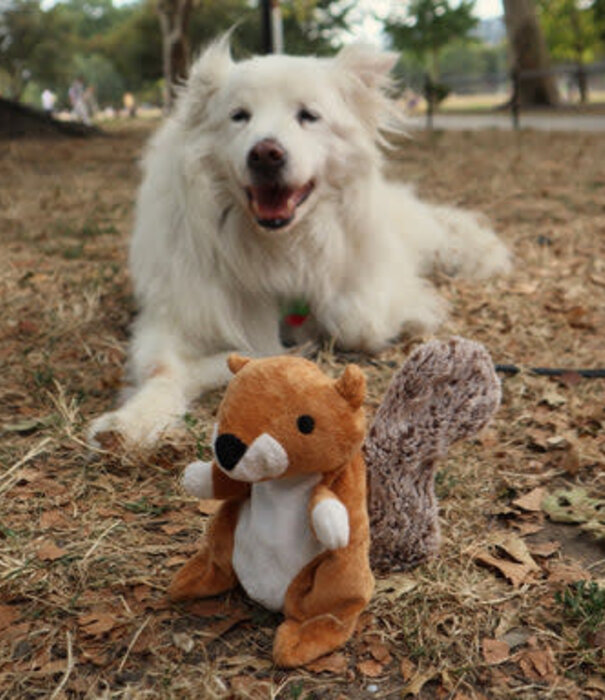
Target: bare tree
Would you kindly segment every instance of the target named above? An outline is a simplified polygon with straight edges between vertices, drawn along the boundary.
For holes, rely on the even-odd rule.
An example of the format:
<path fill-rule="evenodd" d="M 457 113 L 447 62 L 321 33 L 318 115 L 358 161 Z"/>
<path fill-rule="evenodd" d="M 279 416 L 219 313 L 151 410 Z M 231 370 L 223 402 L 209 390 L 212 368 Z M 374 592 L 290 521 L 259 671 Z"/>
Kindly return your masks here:
<path fill-rule="evenodd" d="M 513 68 L 520 77 L 517 97 L 521 105 L 538 105 L 551 106 L 558 103 L 558 92 L 554 77 L 548 74 L 550 63 L 547 46 L 539 23 L 534 0 L 503 0 L 506 27 Z"/>
<path fill-rule="evenodd" d="M 193 0 L 158 0 L 157 9 L 162 33 L 163 53 L 163 71 L 165 84 L 164 91 L 164 105 L 167 110 L 171 109 L 175 95 L 174 90 L 175 85 L 185 80 L 188 73 L 190 53 L 187 35 L 187 29 L 192 8 Z"/>

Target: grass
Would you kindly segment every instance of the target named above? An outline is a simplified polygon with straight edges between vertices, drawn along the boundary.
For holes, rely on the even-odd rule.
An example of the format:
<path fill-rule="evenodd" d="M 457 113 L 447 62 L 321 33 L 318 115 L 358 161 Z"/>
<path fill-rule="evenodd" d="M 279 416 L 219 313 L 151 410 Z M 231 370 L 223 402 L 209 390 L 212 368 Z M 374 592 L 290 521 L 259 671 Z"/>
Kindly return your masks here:
<path fill-rule="evenodd" d="M 443 542 L 439 557 L 413 571 L 383 579 L 350 644 L 318 665 L 289 672 L 272 667 L 271 644 L 279 618 L 252 604 L 240 593 L 184 606 L 169 605 L 164 594 L 174 572 L 194 552 L 208 516 L 207 505 L 185 497 L 177 482 L 186 463 L 205 452 L 221 391 L 211 392 L 192 407 L 183 432 L 147 457 L 112 449 L 92 453 L 83 441 L 88 420 L 111 407 L 120 389 L 134 307 L 126 256 L 141 151 L 152 124 L 136 122 L 112 126 L 110 138 L 4 142 L 0 151 L 0 364 L 0 698 L 359 698 L 603 698 L 604 644 L 602 606 L 605 566 L 602 546 L 578 525 L 551 523 L 541 506 L 542 498 L 558 490 L 581 487 L 593 498 L 605 490 L 604 381 L 582 380 L 571 374 L 557 381 L 524 373 L 503 380 L 503 404 L 494 421 L 478 438 L 455 447 L 441 465 L 438 478 Z M 472 281 L 435 275 L 434 281 L 452 308 L 440 337 L 458 333 L 485 343 L 497 362 L 528 366 L 594 367 L 604 362 L 601 330 L 605 321 L 605 212 L 602 195 L 605 142 L 601 135 L 523 132 L 439 133 L 416 134 L 394 154 L 388 171 L 412 183 L 426 199 L 474 208 L 488 217 L 516 256 L 515 269 L 507 279 Z M 395 369 L 407 356 L 411 342 L 403 339 L 374 358 L 356 356 L 368 376 L 368 413 L 373 414 Z M 315 359 L 326 368 L 337 370 L 352 358 L 323 349 Z"/>

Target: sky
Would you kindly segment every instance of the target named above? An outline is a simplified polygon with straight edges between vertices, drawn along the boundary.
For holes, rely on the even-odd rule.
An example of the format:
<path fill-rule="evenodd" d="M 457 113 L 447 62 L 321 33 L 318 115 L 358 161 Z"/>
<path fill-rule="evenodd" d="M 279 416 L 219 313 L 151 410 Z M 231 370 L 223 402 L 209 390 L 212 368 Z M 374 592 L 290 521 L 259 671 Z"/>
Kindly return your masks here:
<path fill-rule="evenodd" d="M 383 18 L 389 15 L 392 9 L 403 4 L 401 0 L 358 0 L 357 5 L 351 13 L 351 17 L 354 21 L 354 31 L 350 39 L 354 41 L 362 41 L 375 42 L 380 41 L 381 28 L 380 23 L 373 15 Z M 503 12 L 502 0 L 475 0 L 475 15 L 482 19 L 502 16 Z"/>

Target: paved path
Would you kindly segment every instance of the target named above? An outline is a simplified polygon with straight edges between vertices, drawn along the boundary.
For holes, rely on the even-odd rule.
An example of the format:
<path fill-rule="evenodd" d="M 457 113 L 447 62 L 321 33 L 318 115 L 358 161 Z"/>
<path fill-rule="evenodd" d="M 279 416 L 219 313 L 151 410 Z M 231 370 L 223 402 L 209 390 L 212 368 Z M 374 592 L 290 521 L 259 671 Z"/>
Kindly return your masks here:
<path fill-rule="evenodd" d="M 558 131 L 605 132 L 605 115 L 543 114 L 526 114 L 520 113 L 520 128 L 525 129 L 530 129 L 550 131 Z M 434 128 L 444 130 L 468 130 L 495 129 L 510 130 L 512 126 L 512 120 L 510 114 L 470 114 L 466 115 L 458 114 L 436 114 L 433 119 Z M 426 129 L 426 116 L 412 116 L 409 123 L 411 129 Z"/>

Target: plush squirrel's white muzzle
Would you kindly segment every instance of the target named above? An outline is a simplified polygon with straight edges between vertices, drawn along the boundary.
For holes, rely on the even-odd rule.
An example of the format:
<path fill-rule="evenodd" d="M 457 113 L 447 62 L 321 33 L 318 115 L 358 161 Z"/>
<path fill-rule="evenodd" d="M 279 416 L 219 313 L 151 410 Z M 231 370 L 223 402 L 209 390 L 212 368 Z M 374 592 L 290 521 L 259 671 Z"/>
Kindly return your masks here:
<path fill-rule="evenodd" d="M 220 468 L 232 478 L 236 480 L 252 482 L 278 477 L 285 472 L 288 466 L 288 458 L 285 450 L 280 443 L 265 432 L 255 439 L 249 447 L 236 436 L 230 433 L 217 434 L 213 444 L 216 460 Z"/>

